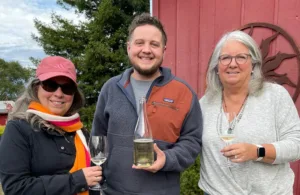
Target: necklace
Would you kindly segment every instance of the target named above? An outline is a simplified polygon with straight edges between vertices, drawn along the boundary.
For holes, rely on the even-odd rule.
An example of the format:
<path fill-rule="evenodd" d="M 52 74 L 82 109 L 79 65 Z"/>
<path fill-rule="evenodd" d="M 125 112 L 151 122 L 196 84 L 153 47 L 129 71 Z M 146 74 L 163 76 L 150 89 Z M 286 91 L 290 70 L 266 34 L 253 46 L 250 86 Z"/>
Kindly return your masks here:
<path fill-rule="evenodd" d="M 236 120 L 233 120 L 228 129 L 228 131 L 233 131 L 236 125 L 241 119 L 243 115 L 245 107 L 247 102 L 248 97 L 248 93 L 244 100 L 240 108 L 237 117 L 236 115 Z M 219 127 L 218 127 L 220 132 L 221 128 L 221 127 L 223 119 L 222 109 L 223 101 L 224 103 L 225 110 L 223 111 L 227 112 L 227 107 L 224 97 L 223 92 L 222 95 L 220 110 L 220 118 Z M 218 119 L 219 121 L 219 116 Z"/>
<path fill-rule="evenodd" d="M 244 106 L 248 97 L 248 93 L 244 100 L 238 111 L 238 115 L 240 115 L 240 112 L 242 112 L 244 108 Z M 224 107 L 225 107 L 224 111 L 227 112 L 227 107 L 226 103 L 223 92 L 222 94 L 222 101 L 221 108 L 222 110 L 222 105 L 224 102 Z"/>

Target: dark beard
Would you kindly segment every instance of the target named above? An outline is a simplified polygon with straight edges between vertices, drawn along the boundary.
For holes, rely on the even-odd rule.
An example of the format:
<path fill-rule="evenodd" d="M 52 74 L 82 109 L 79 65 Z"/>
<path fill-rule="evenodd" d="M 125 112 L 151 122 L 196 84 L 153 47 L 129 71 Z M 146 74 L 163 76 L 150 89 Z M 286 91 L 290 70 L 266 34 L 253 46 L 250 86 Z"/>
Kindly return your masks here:
<path fill-rule="evenodd" d="M 155 73 L 156 75 L 156 73 L 162 64 L 162 60 L 157 64 L 155 66 L 151 67 L 151 69 L 144 70 L 140 68 L 141 67 L 137 65 L 132 63 L 130 59 L 130 61 L 134 69 L 141 75 L 146 77 L 150 77 L 154 75 Z"/>

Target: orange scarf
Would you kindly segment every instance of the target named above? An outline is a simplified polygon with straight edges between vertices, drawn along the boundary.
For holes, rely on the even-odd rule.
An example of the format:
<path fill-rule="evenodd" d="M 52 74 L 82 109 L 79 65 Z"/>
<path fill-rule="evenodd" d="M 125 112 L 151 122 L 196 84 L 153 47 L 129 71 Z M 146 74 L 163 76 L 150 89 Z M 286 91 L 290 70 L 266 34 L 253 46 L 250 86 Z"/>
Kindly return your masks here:
<path fill-rule="evenodd" d="M 32 101 L 29 105 L 27 112 L 29 112 L 35 114 L 39 116 L 50 123 L 62 129 L 66 132 L 76 132 L 75 141 L 76 155 L 73 167 L 71 169 L 69 172 L 72 173 L 83 168 L 90 166 L 90 156 L 88 150 L 86 141 L 83 135 L 81 130 L 80 130 L 83 126 L 78 113 L 68 117 L 60 116 L 54 114 L 49 110 L 41 105 L 40 103 Z M 89 195 L 88 191 L 83 192 L 79 193 L 81 195 Z"/>

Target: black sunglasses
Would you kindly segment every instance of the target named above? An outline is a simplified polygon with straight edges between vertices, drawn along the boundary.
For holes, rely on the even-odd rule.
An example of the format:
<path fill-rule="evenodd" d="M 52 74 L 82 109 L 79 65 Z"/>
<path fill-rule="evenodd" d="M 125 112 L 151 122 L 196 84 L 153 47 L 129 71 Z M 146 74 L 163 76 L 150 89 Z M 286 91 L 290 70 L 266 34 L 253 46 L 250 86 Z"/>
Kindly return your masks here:
<path fill-rule="evenodd" d="M 41 82 L 41 85 L 44 90 L 48 92 L 53 92 L 55 91 L 60 87 L 63 93 L 67 95 L 72 95 L 76 92 L 77 88 L 77 86 L 73 83 L 59 84 L 52 80 L 46 80 Z"/>

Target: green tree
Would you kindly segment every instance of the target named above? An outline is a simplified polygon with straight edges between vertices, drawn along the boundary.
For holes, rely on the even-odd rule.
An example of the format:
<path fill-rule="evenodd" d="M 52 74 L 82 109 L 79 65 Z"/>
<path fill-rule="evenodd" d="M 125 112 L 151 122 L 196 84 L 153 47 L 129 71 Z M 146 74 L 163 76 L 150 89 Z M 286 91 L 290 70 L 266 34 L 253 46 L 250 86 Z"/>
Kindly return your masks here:
<path fill-rule="evenodd" d="M 32 75 L 32 71 L 33 70 L 22 67 L 19 63 L 14 61 L 10 62 L 6 62 L 5 60 L 1 59 L 0 60 L 0 80 L 1 78 L 0 87 L 0 100 L 16 100 L 16 99 L 24 89 L 25 85 L 28 81 Z"/>
<path fill-rule="evenodd" d="M 43 47 L 46 54 L 63 56 L 72 60 L 78 71 L 78 83 L 84 94 L 86 99 L 86 104 L 85 108 L 81 110 L 81 115 L 86 126 L 90 127 L 91 118 L 93 117 L 92 112 L 95 108 L 95 104 L 97 100 L 99 92 L 104 83 L 110 78 L 122 72 L 129 65 L 126 54 L 126 49 L 127 29 L 135 14 L 149 11 L 149 1 L 141 0 L 93 0 L 89 1 L 81 0 L 58 0 L 57 2 L 65 8 L 73 8 L 78 13 L 82 13 L 86 15 L 87 20 L 76 25 L 71 21 L 65 19 L 53 13 L 50 24 L 46 24 L 37 19 L 35 21 L 35 26 L 41 36 L 33 35 L 33 38 Z"/>
<path fill-rule="evenodd" d="M 66 4 L 77 8 L 76 12 L 80 13 L 84 13 L 85 14 L 87 18 L 92 18 L 94 14 L 97 10 L 102 0 L 88 0 L 90 1 L 82 0 L 75 0 L 77 1 L 71 0 L 57 0 L 57 3 L 66 8 L 67 9 L 68 9 L 66 5 L 65 7 Z"/>

